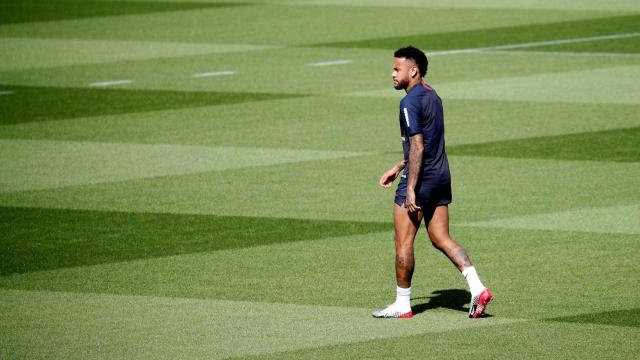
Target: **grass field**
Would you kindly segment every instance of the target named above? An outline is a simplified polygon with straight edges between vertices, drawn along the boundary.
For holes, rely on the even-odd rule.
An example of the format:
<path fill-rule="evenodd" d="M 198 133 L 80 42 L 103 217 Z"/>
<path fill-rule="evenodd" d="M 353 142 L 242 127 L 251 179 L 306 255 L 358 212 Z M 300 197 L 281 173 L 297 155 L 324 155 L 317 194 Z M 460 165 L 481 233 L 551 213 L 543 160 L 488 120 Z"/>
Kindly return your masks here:
<path fill-rule="evenodd" d="M 640 347 L 640 2 L 633 0 L 424 1 L 328 0 L 289 1 L 143 0 L 23 0 L 0 2 L 0 359 L 150 359 L 154 358 L 251 359 L 351 358 L 356 359 L 637 358 Z M 426 81 L 438 91 L 445 105 L 447 146 L 453 174 L 452 235 L 467 248 L 483 280 L 495 293 L 486 319 L 466 319 L 469 297 L 466 282 L 449 261 L 429 245 L 424 229 L 419 232 L 412 303 L 416 316 L 410 320 L 376 320 L 369 312 L 393 301 L 395 292 L 392 210 L 393 191 L 378 188 L 378 177 L 402 156 L 397 117 L 401 93 L 393 90 L 390 78 L 394 49 L 410 44 L 423 48 L 431 60 Z"/>

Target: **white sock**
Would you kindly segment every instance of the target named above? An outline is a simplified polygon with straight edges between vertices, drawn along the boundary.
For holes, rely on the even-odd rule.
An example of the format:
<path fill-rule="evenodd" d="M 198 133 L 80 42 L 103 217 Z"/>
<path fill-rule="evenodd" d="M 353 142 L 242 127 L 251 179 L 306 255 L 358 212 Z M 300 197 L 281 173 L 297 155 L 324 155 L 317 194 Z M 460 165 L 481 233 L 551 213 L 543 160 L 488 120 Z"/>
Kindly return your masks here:
<path fill-rule="evenodd" d="M 473 297 L 481 293 L 485 288 L 485 287 L 480 280 L 477 274 L 475 267 L 471 266 L 463 269 L 462 274 L 468 282 L 469 288 Z"/>
<path fill-rule="evenodd" d="M 397 296 L 396 297 L 395 305 L 402 311 L 406 311 L 407 312 L 411 310 L 410 298 L 411 294 L 411 287 L 407 288 L 405 288 L 397 287 L 396 292 Z"/>

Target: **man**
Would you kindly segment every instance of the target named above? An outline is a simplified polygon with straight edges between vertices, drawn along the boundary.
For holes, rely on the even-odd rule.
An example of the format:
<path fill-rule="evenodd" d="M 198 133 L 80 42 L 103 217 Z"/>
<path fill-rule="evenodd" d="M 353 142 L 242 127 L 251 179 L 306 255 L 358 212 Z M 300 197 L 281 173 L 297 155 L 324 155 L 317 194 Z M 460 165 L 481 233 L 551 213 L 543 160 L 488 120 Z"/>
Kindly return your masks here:
<path fill-rule="evenodd" d="M 404 171 L 397 188 L 393 213 L 394 217 L 396 258 L 395 264 L 397 285 L 395 302 L 382 310 L 374 311 L 372 315 L 377 318 L 409 318 L 413 316 L 410 303 L 411 283 L 414 267 L 414 240 L 421 223 L 424 220 L 430 240 L 435 247 L 445 254 L 462 273 L 469 285 L 471 296 L 469 318 L 483 317 L 487 305 L 492 299 L 492 292 L 482 284 L 465 250 L 450 237 L 448 207 L 452 200 L 450 171 L 444 145 L 444 123 L 442 103 L 435 90 L 425 83 L 423 79 L 427 72 L 428 62 L 424 53 L 420 50 L 410 46 L 396 50 L 392 77 L 395 89 L 405 91 L 406 95 L 400 103 L 400 112 L 399 116 L 404 158 L 382 175 L 379 182 L 383 188 L 389 188 L 396 178 Z"/>

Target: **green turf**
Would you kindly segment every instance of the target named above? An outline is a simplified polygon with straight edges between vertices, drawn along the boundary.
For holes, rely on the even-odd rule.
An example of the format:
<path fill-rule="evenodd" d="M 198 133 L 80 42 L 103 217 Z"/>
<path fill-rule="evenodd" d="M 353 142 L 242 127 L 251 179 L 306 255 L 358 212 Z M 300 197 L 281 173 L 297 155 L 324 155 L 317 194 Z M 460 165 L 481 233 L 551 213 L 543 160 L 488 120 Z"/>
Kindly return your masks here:
<path fill-rule="evenodd" d="M 616 205 L 602 206 L 601 203 L 591 207 L 584 207 L 561 211 L 507 217 L 498 219 L 467 223 L 463 226 L 473 226 L 489 228 L 495 227 L 517 229 L 538 229 L 562 231 L 572 231 L 598 233 L 605 235 L 610 234 L 640 234 L 640 223 L 636 221 L 640 215 L 640 205 Z M 617 181 L 609 181 L 605 186 L 618 186 Z M 627 203 L 626 198 L 622 203 Z"/>
<path fill-rule="evenodd" d="M 389 225 L 377 223 L 255 218 L 159 214 L 147 214 L 18 208 L 2 207 L 0 211 L 2 239 L 0 243 L 0 273 L 4 275 L 14 273 L 103 263 L 144 258 L 193 253 L 294 241 L 302 241 L 320 238 L 380 231 L 388 229 Z"/>
<path fill-rule="evenodd" d="M 561 72 L 550 71 L 544 74 L 526 75 L 518 75 L 511 77 L 496 79 L 487 79 L 475 81 L 463 81 L 445 84 L 438 87 L 440 94 L 447 95 L 451 98 L 464 99 L 474 99 L 523 101 L 545 103 L 550 102 L 612 104 L 628 104 L 632 105 L 636 103 L 635 93 L 640 89 L 640 83 L 634 80 L 640 75 L 640 66 L 634 65 L 630 66 L 610 66 L 606 68 L 585 69 Z M 521 52 L 514 56 L 520 57 L 526 57 L 526 52 Z M 547 85 L 554 82 L 554 86 Z M 513 56 L 503 54 L 501 56 Z"/>
<path fill-rule="evenodd" d="M 394 297 L 393 248 L 393 230 L 384 232 L 300 241 L 293 241 L 172 256 L 150 257 L 127 261 L 125 256 L 99 264 L 26 273 L 15 273 L 0 277 L 0 287 L 6 289 L 205 299 L 348 307 L 370 309 L 384 305 Z M 469 252 L 484 282 L 490 285 L 497 298 L 488 313 L 497 318 L 534 320 L 633 308 L 637 303 L 634 290 L 640 284 L 635 275 L 634 254 L 638 252 L 637 236 L 630 234 L 609 234 L 603 242 L 603 234 L 565 231 L 460 227 L 454 226 L 451 233 Z M 416 270 L 412 303 L 418 315 L 451 314 L 465 318 L 469 298 L 464 279 L 448 260 L 428 243 L 425 232 L 421 229 L 416 244 Z M 529 288 L 536 288 L 537 307 L 523 309 L 522 304 L 530 300 Z M 142 222 L 129 231 L 132 239 L 146 232 Z M 175 223 L 176 233 L 185 233 L 189 228 L 183 224 Z"/>
<path fill-rule="evenodd" d="M 139 1 L 113 1 L 69 0 L 57 0 L 53 2 L 40 0 L 24 0 L 20 1 L 7 1 L 0 3 L 0 25 L 6 24 L 45 21 L 55 21 L 79 18 L 86 18 L 123 15 L 130 15 L 161 12 L 167 12 L 213 8 L 232 6 L 232 3 L 183 2 Z"/>
<path fill-rule="evenodd" d="M 231 104 L 179 109 L 177 100 L 171 111 L 136 112 L 103 116 L 97 115 L 84 118 L 61 119 L 47 122 L 31 122 L 0 127 L 0 136 L 6 139 L 30 139 L 146 143 L 207 145 L 212 146 L 226 146 L 357 151 L 382 151 L 399 153 L 398 139 L 388 135 L 397 131 L 397 98 L 307 96 L 265 101 L 246 102 L 239 106 Z M 599 132 L 604 130 L 633 127 L 638 121 L 628 114 L 640 111 L 640 107 L 635 105 L 621 105 L 604 107 L 600 104 L 540 103 L 504 101 L 459 100 L 445 98 L 447 146 L 454 150 L 459 145 L 558 135 L 579 131 Z M 339 108 L 340 112 L 326 116 L 328 109 Z M 311 137 L 295 136 L 304 132 L 314 133 Z M 359 137 L 368 138 L 366 142 L 351 141 Z M 102 124 L 100 131 L 95 131 L 96 123 Z M 271 121 L 262 121 L 266 113 Z M 112 90 L 117 94 L 124 89 Z M 31 110 L 25 109 L 23 113 L 27 114 Z M 261 136 L 267 132 L 271 136 Z M 240 118 L 245 121 L 232 121 Z M 323 121 L 312 121 L 319 118 Z"/>
<path fill-rule="evenodd" d="M 226 215 L 270 216 L 292 218 L 390 222 L 394 189 L 383 190 L 376 184 L 381 172 L 402 157 L 400 153 L 326 160 L 320 160 L 270 166 L 223 169 L 210 172 L 116 181 L 121 177 L 113 176 L 114 183 L 89 184 L 41 190 L 1 193 L 0 199 L 5 205 L 102 210 L 167 212 Z M 640 174 L 637 163 L 621 163 L 591 162 L 450 156 L 454 189 L 453 222 L 472 222 L 526 215 L 558 212 L 569 209 L 627 205 L 637 202 L 637 187 L 634 182 Z M 117 163 L 110 162 L 116 176 Z M 91 165 L 84 170 L 91 175 Z"/>
<path fill-rule="evenodd" d="M 602 132 L 606 135 L 606 131 L 623 129 L 635 126 L 637 122 L 630 114 L 640 109 L 634 105 L 603 106 L 599 104 L 552 102 L 541 103 L 522 101 L 450 100 L 444 100 L 447 111 L 445 116 L 448 151 L 453 152 L 465 147 L 457 147 L 460 145 L 469 144 L 484 146 L 479 143 L 491 143 L 500 140 L 513 140 L 529 138 L 544 138 L 569 134 L 576 132 L 590 132 L 596 136 Z M 500 128 L 499 132 L 494 130 Z"/>
<path fill-rule="evenodd" d="M 600 324 L 607 325 L 623 326 L 636 327 L 640 327 L 640 309 L 636 309 L 609 311 L 598 313 L 592 313 L 574 316 L 561 317 L 548 319 L 549 321 L 553 321 L 573 323 Z"/>
<path fill-rule="evenodd" d="M 250 6 L 210 8 L 197 11 L 180 11 L 140 14 L 136 16 L 127 16 L 75 19 L 64 21 L 21 24 L 10 24 L 0 27 L 0 35 L 26 37 L 158 41 L 172 41 L 190 43 L 298 45 L 359 40 L 394 36 L 403 37 L 407 35 L 465 30 L 478 30 L 488 27 L 511 26 L 597 18 L 611 17 L 611 11 L 562 11 L 552 10 L 469 8 L 433 8 L 425 7 L 411 8 L 415 16 L 405 17 L 406 9 L 402 7 L 376 6 L 353 8 L 339 5 L 319 6 L 304 6 L 280 3 L 276 0 Z M 404 17 L 404 26 L 397 26 L 397 19 Z M 169 5 L 179 10 L 181 5 Z"/>
<path fill-rule="evenodd" d="M 151 111 L 165 109 L 171 109 L 240 103 L 296 97 L 296 95 L 258 93 L 206 92 L 154 91 L 111 89 L 37 87 L 6 85 L 0 85 L 0 89 L 11 93 L 0 97 L 0 125 L 8 125 L 22 123 L 105 115 L 122 114 Z"/>
<path fill-rule="evenodd" d="M 56 109 L 68 119 L 52 118 L 56 121 L 34 121 L 6 126 L 0 126 L 0 137 L 7 139 L 29 139 L 173 144 L 178 145 L 195 145 L 282 149 L 303 149 L 361 151 L 397 150 L 397 139 L 382 133 L 380 129 L 391 132 L 396 130 L 395 99 L 351 98 L 285 95 L 280 99 L 269 93 L 255 95 L 257 99 L 270 99 L 266 101 L 253 101 L 243 93 L 231 94 L 223 99 L 221 94 L 203 92 L 139 91 L 121 89 L 108 91 L 86 89 L 86 93 L 95 92 L 114 99 L 131 94 L 140 94 L 139 103 L 130 102 L 132 108 L 129 112 L 106 115 L 94 114 L 100 110 L 115 111 L 88 102 L 83 110 L 87 112 L 87 117 L 72 117 L 63 106 Z M 158 102 L 157 106 L 171 106 L 173 109 L 148 112 L 136 112 L 134 107 L 153 101 L 154 97 L 143 97 L 144 94 L 157 94 L 161 96 L 167 93 L 175 93 L 186 99 L 200 99 L 205 106 L 180 108 L 180 98 L 165 98 L 165 103 Z M 13 112 L 16 118 L 25 117 L 31 112 L 41 111 L 44 115 L 53 117 L 56 113 L 40 109 L 18 111 L 13 105 L 0 111 Z M 387 114 L 388 118 L 377 121 L 378 127 L 369 126 L 371 121 L 370 111 Z M 344 111 L 325 118 L 328 110 L 337 107 Z M 370 141 L 366 143 L 350 141 L 355 137 L 367 137 Z M 313 137 L 299 137 L 299 133 L 313 133 Z M 97 123 L 101 124 L 101 131 L 94 131 Z M 231 102 L 226 104 L 217 103 L 217 99 Z M 65 93 L 64 89 L 56 89 L 61 96 Z M 312 120 L 323 117 L 322 121 Z M 12 118 L 2 118 L 8 122 Z M 5 99 L 7 103 L 11 104 L 11 100 Z M 0 104 L 4 101 L 0 95 Z M 124 103 L 130 103 L 126 97 Z M 270 120 L 264 121 L 267 116 Z"/>
<path fill-rule="evenodd" d="M 426 359 L 457 359 L 461 357 L 485 359 L 502 358 L 543 359 L 551 357 L 566 359 L 587 359 L 609 358 L 613 354 L 622 359 L 634 359 L 640 348 L 640 332 L 620 327 L 604 327 L 573 325 L 543 322 L 528 322 L 477 329 L 458 330 L 439 333 L 397 337 L 383 340 L 379 339 L 345 345 L 334 345 L 305 350 L 284 352 L 250 357 L 242 357 L 242 359 L 293 359 L 342 358 L 346 356 L 352 356 L 370 359 L 387 359 L 398 358 L 398 354 L 403 352 Z M 500 349 L 497 355 L 495 349 Z"/>
<path fill-rule="evenodd" d="M 533 138 L 485 143 L 454 146 L 448 149 L 449 154 L 456 155 L 489 156 L 496 157 L 571 160 L 611 161 L 616 162 L 640 162 L 640 127 L 635 127 L 615 130 Z"/>
<path fill-rule="evenodd" d="M 600 41 L 582 42 L 570 44 L 541 46 L 533 47 L 526 49 L 532 51 L 547 51 L 552 52 L 556 51 L 561 52 L 582 52 L 595 53 L 599 52 L 603 53 L 626 54 L 636 54 L 640 53 L 640 36 L 628 37 L 630 38 L 613 39 L 605 41 Z"/>
<path fill-rule="evenodd" d="M 430 34 L 414 35 L 398 37 L 380 38 L 356 41 L 318 44 L 318 46 L 359 48 L 397 49 L 401 46 L 412 45 L 430 51 L 456 49 L 478 48 L 534 42 L 601 36 L 616 34 L 634 33 L 640 31 L 640 16 L 636 15 L 629 16 L 618 16 L 606 18 L 558 22 L 549 24 L 502 27 L 493 27 L 481 30 L 472 30 Z M 638 42 L 636 41 L 634 51 L 638 51 Z M 602 50 L 594 47 L 592 51 Z"/>
<path fill-rule="evenodd" d="M 636 0 L 490 0 L 486 1 L 272 0 L 231 1 L 202 0 L 64 1 L 50 3 L 30 1 L 0 4 L 0 344 L 0 359 L 313 358 L 636 359 L 640 347 L 638 316 L 640 210 L 638 145 L 639 5 Z M 418 234 L 412 304 L 416 317 L 407 321 L 376 321 L 369 313 L 393 301 L 395 286 L 392 210 L 395 188 L 380 189 L 378 177 L 402 157 L 398 126 L 398 104 L 404 93 L 390 87 L 393 50 L 408 42 L 427 47 L 430 63 L 428 81 L 443 99 L 454 199 L 450 209 L 450 234 L 468 250 L 482 280 L 495 294 L 486 319 L 466 319 L 470 296 L 465 280 L 444 256 L 429 244 L 424 228 Z M 551 45 L 456 53 L 447 50 L 619 35 L 631 36 Z M 98 89 L 89 84 L 129 78 L 133 83 Z M 227 76 L 198 77 L 197 74 L 232 70 Z M 321 67 L 308 65 L 338 60 L 345 63 Z"/>
<path fill-rule="evenodd" d="M 379 97 L 379 93 L 399 101 L 402 96 L 400 92 L 393 89 L 390 76 L 393 60 L 393 51 L 379 49 L 315 48 L 248 48 L 231 46 L 224 52 L 225 47 L 200 44 L 177 46 L 169 44 L 146 42 L 140 45 L 123 42 L 105 44 L 99 41 L 99 52 L 125 54 L 121 56 L 105 55 L 106 61 L 97 56 L 73 55 L 68 59 L 60 55 L 69 44 L 56 40 L 51 46 L 57 60 L 50 64 L 48 59 L 42 60 L 43 66 L 8 67 L 7 71 L 0 72 L 4 84 L 65 87 L 85 87 L 91 83 L 121 79 L 132 79 L 135 83 L 118 86 L 127 89 L 192 91 L 219 91 L 224 88 L 227 92 L 312 94 L 321 95 L 348 94 Z M 481 97 L 486 100 L 501 100 L 501 92 L 522 96 L 511 100 L 529 101 L 526 90 L 531 87 L 537 101 L 589 102 L 598 100 L 594 96 L 599 90 L 593 84 L 600 83 L 608 92 L 599 94 L 604 97 L 601 102 L 619 98 L 630 104 L 634 104 L 633 92 L 639 86 L 633 80 L 637 58 L 625 56 L 571 56 L 571 61 L 546 54 L 521 52 L 513 55 L 477 54 L 466 56 L 432 57 L 427 82 L 434 86 L 444 99 Z M 236 70 L 235 75 L 204 78 L 196 78 L 193 74 L 220 70 Z M 308 64 L 337 59 L 346 59 L 354 62 L 338 66 L 312 68 Z M 560 92 L 561 88 L 544 86 L 549 77 L 555 79 L 556 74 L 567 76 L 559 78 L 570 91 Z M 35 54 L 26 54 L 24 62 L 31 65 L 36 58 L 46 56 L 46 52 L 35 51 Z M 339 103 L 333 106 L 340 109 L 349 107 L 347 98 L 339 98 Z M 544 78 L 522 86 L 523 77 Z M 380 113 L 361 106 L 360 112 L 372 116 Z M 28 40 L 22 43 L 22 47 L 41 46 L 41 39 L 31 44 Z M 92 42 L 84 41 L 77 51 L 86 51 Z M 394 106 L 386 110 L 393 114 L 396 110 Z M 476 80 L 488 81 L 475 86 Z M 447 89 L 457 84 L 460 88 Z M 537 93 L 551 94 L 543 97 Z M 511 91 L 503 90 L 506 85 Z M 505 84 L 497 87 L 504 80 Z"/>
<path fill-rule="evenodd" d="M 197 358 L 220 359 L 241 355 L 248 355 L 371 340 L 403 335 L 407 336 L 427 332 L 434 333 L 456 329 L 478 329 L 499 324 L 509 324 L 515 321 L 507 319 L 486 319 L 482 322 L 470 322 L 453 314 L 434 314 L 412 322 L 391 324 L 378 321 L 368 316 L 367 310 L 347 307 L 325 307 L 270 303 L 125 296 L 113 296 L 102 294 L 86 294 L 4 291 L 0 290 L 4 307 L 19 315 L 5 317 L 0 313 L 0 330 L 4 335 L 1 343 L 13 354 L 28 357 L 43 357 L 51 354 L 46 348 L 55 348 L 58 356 L 66 358 L 120 357 L 163 358 Z M 41 323 L 43 317 L 47 319 L 46 325 Z M 39 342 L 31 334 L 39 335 Z M 229 323 L 233 323 L 233 329 L 229 329 Z M 252 346 L 245 346 L 248 340 Z M 275 337 L 282 341 L 272 341 Z"/>

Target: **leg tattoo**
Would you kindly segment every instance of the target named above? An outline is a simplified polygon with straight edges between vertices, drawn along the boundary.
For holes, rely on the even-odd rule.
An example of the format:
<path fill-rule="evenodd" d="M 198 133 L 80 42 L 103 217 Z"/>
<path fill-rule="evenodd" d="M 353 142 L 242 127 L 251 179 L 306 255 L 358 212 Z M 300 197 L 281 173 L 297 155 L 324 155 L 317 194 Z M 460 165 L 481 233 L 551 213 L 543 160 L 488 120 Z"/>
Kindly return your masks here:
<path fill-rule="evenodd" d="M 457 245 L 457 246 L 447 251 L 447 255 L 452 262 L 461 270 L 472 265 L 467 253 L 461 246 Z"/>
<path fill-rule="evenodd" d="M 414 258 L 413 254 L 408 254 L 400 255 L 396 254 L 396 269 L 397 285 L 404 288 L 407 288 L 411 286 L 411 281 L 414 269 Z"/>

